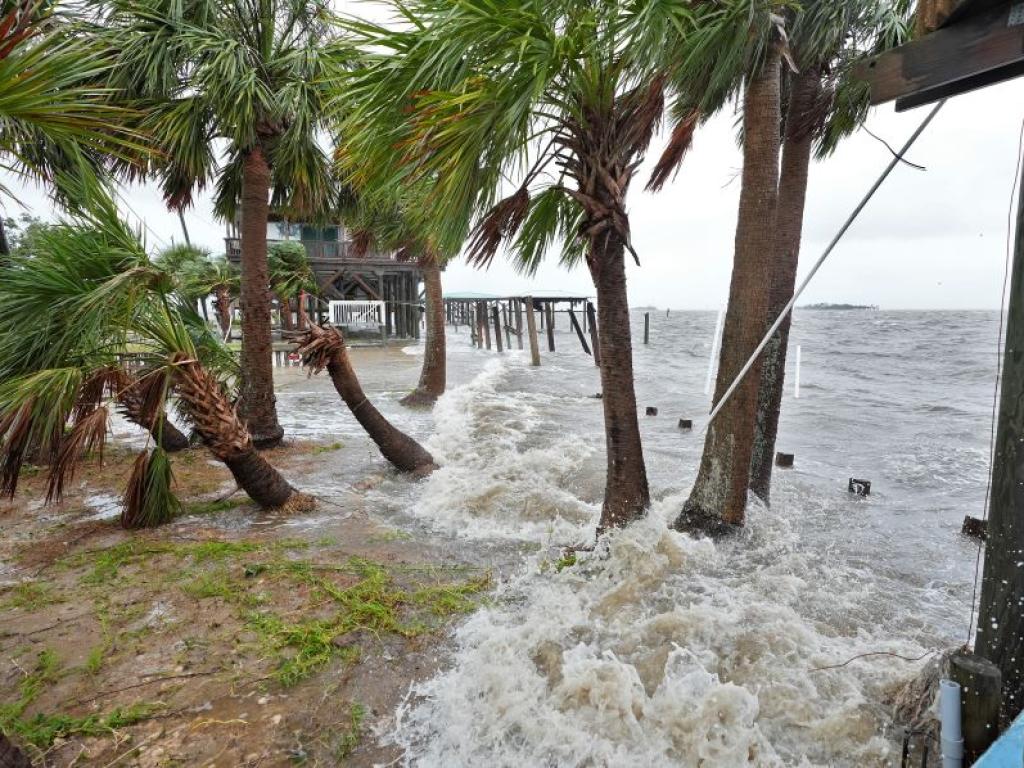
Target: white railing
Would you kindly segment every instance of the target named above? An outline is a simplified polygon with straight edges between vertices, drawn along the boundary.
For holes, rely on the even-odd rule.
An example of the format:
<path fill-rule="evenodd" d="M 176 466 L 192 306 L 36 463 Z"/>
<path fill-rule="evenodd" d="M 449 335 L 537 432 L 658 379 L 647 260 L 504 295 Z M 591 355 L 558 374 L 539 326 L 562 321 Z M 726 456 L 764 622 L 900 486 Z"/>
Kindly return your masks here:
<path fill-rule="evenodd" d="M 336 326 L 350 328 L 354 327 L 378 329 L 385 324 L 385 303 L 381 301 L 329 301 L 329 310 L 331 323 Z"/>

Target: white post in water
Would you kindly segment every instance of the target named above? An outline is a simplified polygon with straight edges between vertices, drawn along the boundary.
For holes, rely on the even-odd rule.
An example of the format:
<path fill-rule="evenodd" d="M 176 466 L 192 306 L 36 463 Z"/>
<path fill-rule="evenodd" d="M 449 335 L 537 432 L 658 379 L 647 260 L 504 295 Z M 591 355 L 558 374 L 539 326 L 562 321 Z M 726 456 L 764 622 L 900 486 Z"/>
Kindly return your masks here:
<path fill-rule="evenodd" d="M 794 394 L 795 399 L 799 399 L 800 395 L 800 383 L 801 365 L 802 349 L 800 345 L 797 345 L 796 350 L 796 364 L 795 371 Z"/>
<path fill-rule="evenodd" d="M 723 329 L 724 311 L 720 310 L 717 317 L 716 325 L 713 337 L 708 369 L 704 391 L 705 396 L 710 393 L 713 376 L 721 338 L 721 334 Z"/>
<path fill-rule="evenodd" d="M 964 745 L 961 730 L 961 687 L 957 682 L 943 678 L 940 682 L 940 720 L 941 726 L 940 737 L 943 768 L 962 768 L 963 764 Z"/>

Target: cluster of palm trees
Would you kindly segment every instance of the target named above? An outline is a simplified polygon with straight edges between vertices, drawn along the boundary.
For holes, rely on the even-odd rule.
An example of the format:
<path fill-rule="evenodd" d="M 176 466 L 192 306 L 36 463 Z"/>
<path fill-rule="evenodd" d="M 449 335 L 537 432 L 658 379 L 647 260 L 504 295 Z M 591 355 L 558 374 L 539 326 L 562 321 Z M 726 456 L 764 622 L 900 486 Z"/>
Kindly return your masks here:
<path fill-rule="evenodd" d="M 910 16 L 907 0 L 720 0 L 716 2 L 392 0 L 387 24 L 337 16 L 318 0 L 113 0 L 81 6 L 22 0 L 0 18 L 0 80 L 6 79 L 0 149 L 8 165 L 47 183 L 70 217 L 0 264 L 0 379 L 0 457 L 3 489 L 13 493 L 22 460 L 47 457 L 56 498 L 79 456 L 102 440 L 97 426 L 114 406 L 153 433 L 125 505 L 128 525 L 158 523 L 174 511 L 166 454 L 187 441 L 165 416 L 173 405 L 254 499 L 269 507 L 288 501 L 295 492 L 256 452 L 282 440 L 272 380 L 271 300 L 277 294 L 286 328 L 297 301 L 296 345 L 311 372 L 327 370 L 339 393 L 388 458 L 402 470 L 429 471 L 434 459 L 366 402 L 339 331 L 308 320 L 302 307 L 316 285 L 300 244 L 266 242 L 271 209 L 294 220 L 345 220 L 358 247 L 388 248 L 419 264 L 425 274 L 427 339 L 422 378 L 405 403 L 429 406 L 445 389 L 445 352 L 440 269 L 460 252 L 482 267 L 504 250 L 528 273 L 553 252 L 564 265 L 585 264 L 596 292 L 607 455 L 606 490 L 599 530 L 622 526 L 644 514 L 650 497 L 636 412 L 625 262 L 636 259 L 627 204 L 635 175 L 669 123 L 647 189 L 658 190 L 681 166 L 698 125 L 732 102 L 741 103 L 744 162 L 733 274 L 716 395 L 719 400 L 779 310 L 792 295 L 811 154 L 828 154 L 866 115 L 866 89 L 848 76 L 857 60 L 902 41 Z M 786 323 L 709 428 L 696 484 L 676 524 L 681 529 L 714 533 L 742 524 L 748 489 L 768 500 L 788 332 Z M 160 183 L 169 210 L 181 212 L 206 185 L 214 186 L 217 214 L 241 220 L 241 268 L 186 245 L 147 259 L 141 237 L 120 222 L 107 192 L 119 182 L 148 179 Z M 235 301 L 241 310 L 242 351 L 237 365 L 223 344 Z M 137 276 L 118 311 L 88 315 L 102 298 L 126 284 L 125 273 Z M 212 294 L 220 335 L 197 317 Z M 92 261 L 65 258 L 85 242 L 96 252 Z"/>

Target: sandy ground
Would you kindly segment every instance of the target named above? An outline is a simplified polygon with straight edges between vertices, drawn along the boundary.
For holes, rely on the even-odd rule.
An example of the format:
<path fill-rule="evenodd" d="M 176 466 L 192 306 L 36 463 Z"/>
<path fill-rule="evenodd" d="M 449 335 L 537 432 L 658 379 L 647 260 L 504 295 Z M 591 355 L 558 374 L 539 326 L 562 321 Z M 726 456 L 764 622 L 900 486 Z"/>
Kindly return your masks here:
<path fill-rule="evenodd" d="M 366 511 L 320 500 L 320 512 L 332 514 L 329 528 L 289 527 L 287 514 L 260 513 L 239 493 L 223 501 L 234 485 L 226 470 L 200 448 L 175 457 L 176 483 L 187 513 L 169 526 L 145 532 L 123 532 L 113 511 L 133 458 L 127 447 L 109 447 L 102 467 L 94 459 L 83 466 L 63 503 L 44 508 L 45 473 L 27 468 L 16 500 L 0 503 L 0 725 L 42 766 L 366 766 L 393 761 L 400 756 L 378 739 L 412 682 L 432 673 L 442 661 L 449 627 L 486 597 L 491 575 L 479 567 L 457 562 L 441 545 L 373 521 Z M 296 481 L 323 464 L 337 445 L 296 442 L 268 453 L 271 461 Z"/>

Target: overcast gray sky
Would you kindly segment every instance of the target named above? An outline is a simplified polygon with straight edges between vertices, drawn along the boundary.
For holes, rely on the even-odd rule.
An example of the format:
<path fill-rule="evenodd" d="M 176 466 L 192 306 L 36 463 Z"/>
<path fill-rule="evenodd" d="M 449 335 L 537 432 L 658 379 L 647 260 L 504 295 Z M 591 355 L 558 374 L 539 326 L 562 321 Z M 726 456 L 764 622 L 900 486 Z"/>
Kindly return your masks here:
<path fill-rule="evenodd" d="M 822 301 L 877 304 L 884 308 L 998 308 L 1006 246 L 1006 226 L 1020 129 L 1024 114 L 1024 81 L 1017 80 L 950 100 L 907 157 L 928 169 L 922 172 L 902 165 L 893 173 L 809 287 L 801 304 Z M 682 309 L 713 309 L 725 304 L 730 276 L 741 158 L 734 136 L 735 114 L 718 115 L 697 133 L 693 148 L 675 180 L 656 196 L 642 191 L 647 171 L 660 148 L 659 140 L 631 192 L 630 213 L 634 241 L 642 266 L 628 265 L 630 303 Z M 812 165 L 800 270 L 806 271 L 892 156 L 885 147 L 862 131 L 846 142 L 832 159 Z M 520 276 L 504 262 L 496 262 L 487 272 L 470 268 L 460 261 L 447 269 L 444 289 L 504 294 L 543 290 L 563 290 L 585 295 L 594 293 L 585 267 L 569 272 L 551 262 L 531 280 Z M 157 189 L 145 185 L 130 189 L 127 202 L 151 229 L 150 247 L 181 236 L 177 218 L 165 211 Z M 867 127 L 895 147 L 901 146 L 930 107 L 896 115 L 891 104 L 874 110 Z M 223 225 L 214 220 L 208 195 L 185 215 L 193 241 L 215 252 L 223 252 Z M 29 210 L 51 218 L 52 214 L 40 190 L 8 183 Z M 7 200 L 6 213 L 17 215 L 19 206 Z"/>

